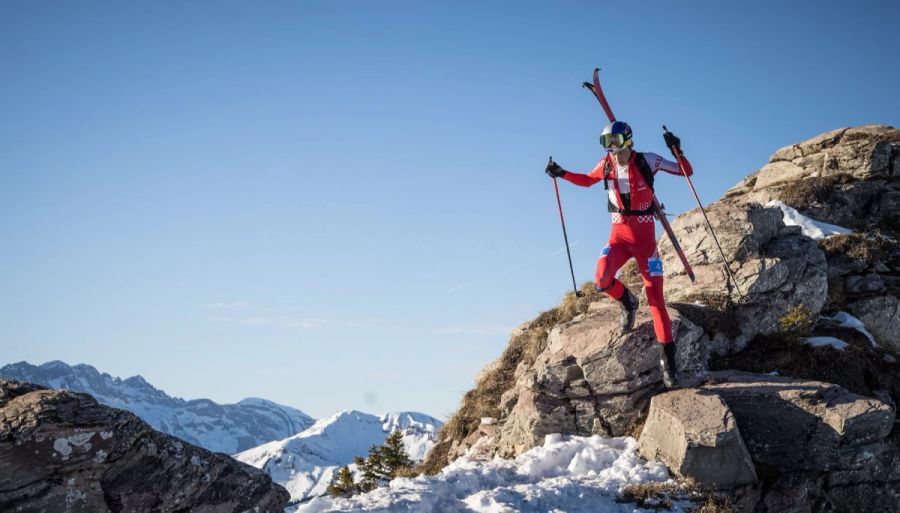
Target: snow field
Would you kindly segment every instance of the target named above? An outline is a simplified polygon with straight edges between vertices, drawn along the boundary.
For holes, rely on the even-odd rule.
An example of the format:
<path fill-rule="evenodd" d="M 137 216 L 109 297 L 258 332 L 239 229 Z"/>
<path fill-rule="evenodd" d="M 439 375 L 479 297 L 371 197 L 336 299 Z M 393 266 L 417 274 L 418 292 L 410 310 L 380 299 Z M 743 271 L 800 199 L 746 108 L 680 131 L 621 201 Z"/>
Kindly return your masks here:
<path fill-rule="evenodd" d="M 530 450 L 511 460 L 496 458 L 490 461 L 477 461 L 467 454 L 449 465 L 438 475 L 395 479 L 389 486 L 347 499 L 316 498 L 307 503 L 287 509 L 288 513 L 371 512 L 511 513 L 515 512 L 532 513 L 560 512 L 573 513 L 617 513 L 651 511 L 655 510 L 638 508 L 634 503 L 617 503 L 620 493 L 628 485 L 652 482 L 665 482 L 670 478 L 663 463 L 644 461 L 637 453 L 637 443 L 632 437 L 614 438 L 565 436 L 547 435 L 544 445 Z M 688 502 L 677 502 L 675 511 L 682 511 Z"/>

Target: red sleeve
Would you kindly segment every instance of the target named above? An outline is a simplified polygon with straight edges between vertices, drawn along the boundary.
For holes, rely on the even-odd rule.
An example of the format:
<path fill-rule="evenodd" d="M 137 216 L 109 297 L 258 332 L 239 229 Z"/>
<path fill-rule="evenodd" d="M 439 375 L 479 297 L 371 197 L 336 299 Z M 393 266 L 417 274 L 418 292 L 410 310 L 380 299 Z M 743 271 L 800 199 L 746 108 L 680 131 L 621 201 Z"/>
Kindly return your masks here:
<path fill-rule="evenodd" d="M 663 171 L 675 175 L 683 175 L 679 166 L 677 163 L 666 159 L 654 153 L 648 152 L 644 154 L 647 161 L 653 171 L 654 175 L 659 171 Z M 687 176 L 692 176 L 693 173 L 691 164 L 686 158 L 682 156 L 682 161 L 684 165 L 684 170 Z"/>
<path fill-rule="evenodd" d="M 584 187 L 589 187 L 593 185 L 602 179 L 602 177 L 597 177 L 590 175 L 583 174 L 566 171 L 565 175 L 562 175 L 564 179 L 576 185 Z"/>
<path fill-rule="evenodd" d="M 563 177 L 566 180 L 576 185 L 584 187 L 589 187 L 602 180 L 602 164 L 603 160 L 601 160 L 595 167 L 590 174 L 583 174 L 567 171 Z"/>

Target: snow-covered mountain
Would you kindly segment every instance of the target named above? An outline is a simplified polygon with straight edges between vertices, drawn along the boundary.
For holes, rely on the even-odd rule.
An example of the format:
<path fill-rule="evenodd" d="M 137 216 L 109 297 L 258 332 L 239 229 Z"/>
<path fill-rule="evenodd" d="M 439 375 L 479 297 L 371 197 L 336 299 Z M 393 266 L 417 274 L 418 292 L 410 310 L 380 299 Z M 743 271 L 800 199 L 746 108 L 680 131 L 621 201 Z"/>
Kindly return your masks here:
<path fill-rule="evenodd" d="M 442 422 L 422 413 L 402 412 L 377 416 L 357 411 L 349 410 L 340 412 L 328 418 L 320 420 L 307 430 L 285 439 L 264 444 L 235 455 L 238 460 L 264 470 L 271 475 L 275 482 L 282 485 L 291 493 L 292 501 L 297 502 L 325 494 L 326 490 L 334 475 L 341 466 L 351 464 L 356 456 L 367 457 L 370 446 L 382 444 L 387 435 L 398 429 L 404 433 L 403 440 L 406 449 L 412 459 L 420 462 L 433 444 Z"/>
<path fill-rule="evenodd" d="M 156 429 L 213 451 L 231 454 L 274 440 L 278 440 L 302 431 L 314 424 L 314 419 L 299 410 L 262 399 L 248 398 L 235 404 L 221 405 L 207 399 L 188 400 L 172 397 L 151 385 L 140 376 L 134 376 L 123 380 L 98 371 L 93 366 L 82 364 L 72 366 L 60 361 L 52 361 L 39 366 L 23 362 L 7 365 L 0 369 L 0 377 L 30 382 L 49 387 L 88 393 L 103 404 L 133 412 Z"/>

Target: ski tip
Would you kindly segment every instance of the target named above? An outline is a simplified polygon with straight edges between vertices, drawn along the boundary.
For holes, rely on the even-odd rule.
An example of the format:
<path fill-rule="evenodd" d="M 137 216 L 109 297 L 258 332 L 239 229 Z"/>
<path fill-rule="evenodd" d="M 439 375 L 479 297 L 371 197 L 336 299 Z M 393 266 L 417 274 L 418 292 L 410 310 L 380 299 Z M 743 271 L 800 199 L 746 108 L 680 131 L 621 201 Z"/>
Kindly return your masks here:
<path fill-rule="evenodd" d="M 594 72 L 596 73 L 600 71 L 600 68 L 599 67 L 595 67 Z"/>
<path fill-rule="evenodd" d="M 662 125 L 662 126 L 664 130 L 664 132 L 668 132 L 668 130 L 666 126 L 667 125 Z"/>

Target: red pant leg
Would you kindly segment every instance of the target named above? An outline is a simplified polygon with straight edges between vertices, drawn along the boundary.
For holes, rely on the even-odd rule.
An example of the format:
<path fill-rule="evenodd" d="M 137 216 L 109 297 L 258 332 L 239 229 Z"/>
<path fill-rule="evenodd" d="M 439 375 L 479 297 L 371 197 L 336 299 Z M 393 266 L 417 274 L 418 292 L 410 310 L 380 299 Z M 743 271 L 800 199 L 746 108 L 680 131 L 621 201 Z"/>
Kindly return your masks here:
<path fill-rule="evenodd" d="M 604 247 L 597 262 L 595 274 L 595 283 L 598 289 L 605 292 L 610 297 L 617 300 L 623 295 L 625 288 L 623 284 L 615 277 L 616 272 L 625 264 L 632 255 L 628 249 L 627 245 L 611 237 L 606 247 Z"/>
<path fill-rule="evenodd" d="M 655 240 L 651 239 L 650 245 L 645 243 L 635 248 L 635 259 L 642 277 L 654 325 L 654 329 L 657 340 L 661 343 L 671 342 L 673 338 L 670 319 L 666 310 L 663 291 L 663 272 L 661 260 L 656 249 Z"/>

